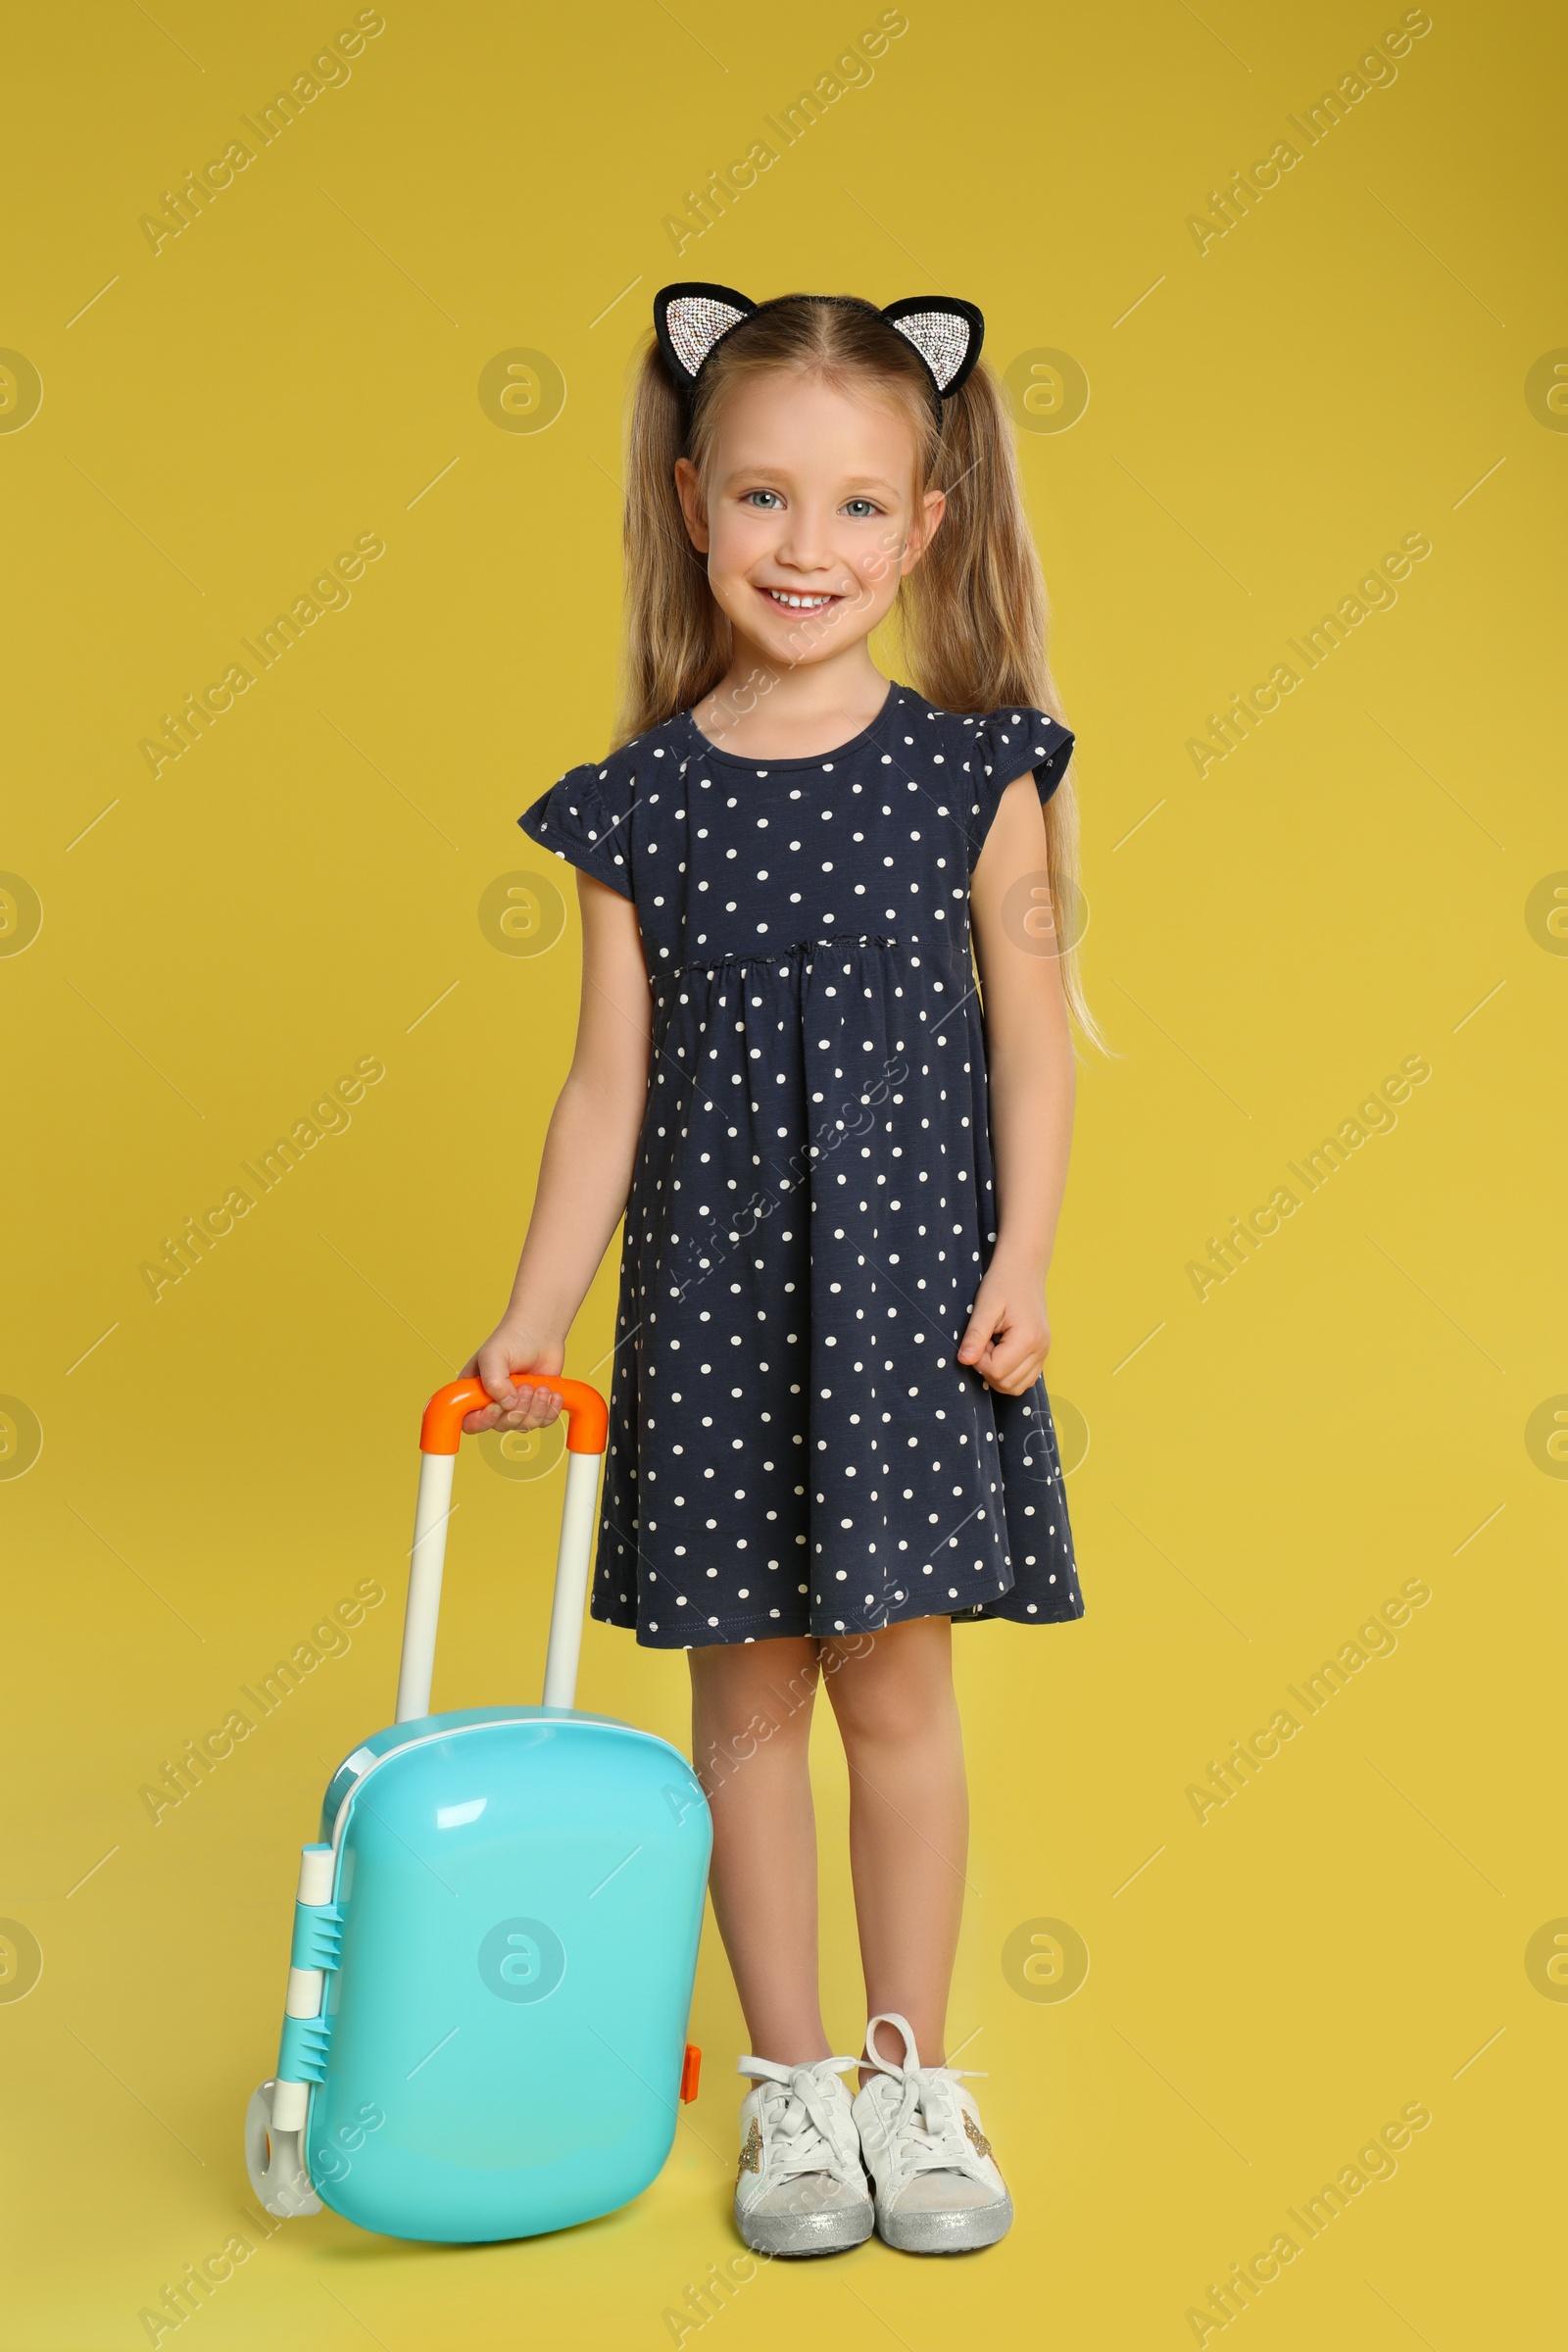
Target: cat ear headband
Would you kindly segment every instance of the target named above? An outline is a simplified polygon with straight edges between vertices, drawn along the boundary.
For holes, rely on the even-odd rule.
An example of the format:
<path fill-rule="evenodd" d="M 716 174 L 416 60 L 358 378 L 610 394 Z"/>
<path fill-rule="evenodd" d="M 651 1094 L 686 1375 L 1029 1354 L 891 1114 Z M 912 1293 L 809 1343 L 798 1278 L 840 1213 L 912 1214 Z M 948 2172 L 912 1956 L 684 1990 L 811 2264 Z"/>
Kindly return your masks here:
<path fill-rule="evenodd" d="M 741 323 L 773 305 L 756 303 L 730 288 L 704 282 L 683 282 L 663 287 L 654 298 L 656 339 L 667 369 L 679 389 L 690 393 L 714 347 Z M 896 302 L 875 314 L 906 340 L 921 359 L 931 382 L 940 421 L 943 404 L 962 387 L 979 358 L 984 331 L 983 315 L 973 304 L 946 297 L 911 297 Z M 820 301 L 848 298 L 811 297 Z"/>

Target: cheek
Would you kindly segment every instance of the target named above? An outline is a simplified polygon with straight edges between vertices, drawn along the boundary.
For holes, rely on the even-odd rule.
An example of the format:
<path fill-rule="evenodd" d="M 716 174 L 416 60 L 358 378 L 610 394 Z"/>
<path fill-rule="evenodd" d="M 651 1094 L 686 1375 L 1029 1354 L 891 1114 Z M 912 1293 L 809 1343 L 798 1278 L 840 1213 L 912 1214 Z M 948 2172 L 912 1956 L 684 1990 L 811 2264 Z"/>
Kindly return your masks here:
<path fill-rule="evenodd" d="M 868 544 L 855 550 L 853 567 L 867 599 L 878 606 L 891 604 L 898 591 L 902 575 L 902 561 L 906 534 L 902 528 L 892 522 L 879 526 Z"/>
<path fill-rule="evenodd" d="M 876 576 L 897 583 L 904 573 L 905 558 L 917 523 L 922 520 L 922 508 L 917 497 L 907 510 L 891 513 L 879 519 L 875 533 L 876 551 L 874 561 Z"/>
<path fill-rule="evenodd" d="M 776 518 L 767 513 L 732 508 L 720 508 L 710 519 L 709 568 L 715 578 L 744 574 L 764 557 L 776 537 Z"/>

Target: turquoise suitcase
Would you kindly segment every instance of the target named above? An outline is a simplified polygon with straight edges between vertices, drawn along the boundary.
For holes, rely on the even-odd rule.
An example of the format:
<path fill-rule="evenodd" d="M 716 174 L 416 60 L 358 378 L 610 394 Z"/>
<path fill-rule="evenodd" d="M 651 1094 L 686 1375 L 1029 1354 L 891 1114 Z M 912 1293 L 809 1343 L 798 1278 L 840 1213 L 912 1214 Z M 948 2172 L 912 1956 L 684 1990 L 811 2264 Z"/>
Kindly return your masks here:
<path fill-rule="evenodd" d="M 359 1744 L 328 1783 L 318 1841 L 303 1850 L 277 2075 L 255 2092 L 246 2121 L 247 2172 L 267 2210 L 292 2219 L 329 2207 L 362 2228 L 404 2239 L 481 2243 L 556 2230 L 621 2207 L 653 2181 L 670 2150 L 680 2099 L 695 2095 L 697 2055 L 685 2041 L 712 1834 L 705 1795 L 686 1758 L 657 1736 L 572 1706 L 607 1418 L 603 1398 L 582 1383 L 533 1378 L 563 1394 L 568 1425 L 565 1493 L 542 1705 L 428 1712 L 446 1532 L 463 1415 L 487 1401 L 474 1379 L 440 1390 L 427 1408 L 395 1725 Z"/>

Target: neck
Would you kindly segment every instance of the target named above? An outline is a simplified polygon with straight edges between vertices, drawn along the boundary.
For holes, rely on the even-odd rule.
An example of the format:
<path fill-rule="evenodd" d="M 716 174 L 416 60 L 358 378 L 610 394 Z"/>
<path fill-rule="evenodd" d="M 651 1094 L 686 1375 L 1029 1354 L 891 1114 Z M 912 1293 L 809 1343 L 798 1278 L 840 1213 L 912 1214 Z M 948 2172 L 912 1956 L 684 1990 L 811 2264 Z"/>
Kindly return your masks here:
<path fill-rule="evenodd" d="M 808 621 L 802 625 L 800 659 L 786 663 L 736 630 L 731 661 L 720 683 L 696 709 L 700 729 L 713 742 L 762 757 L 810 756 L 815 749 L 829 749 L 873 723 L 887 696 L 889 682 L 873 663 L 864 638 L 837 653 L 818 652 Z"/>

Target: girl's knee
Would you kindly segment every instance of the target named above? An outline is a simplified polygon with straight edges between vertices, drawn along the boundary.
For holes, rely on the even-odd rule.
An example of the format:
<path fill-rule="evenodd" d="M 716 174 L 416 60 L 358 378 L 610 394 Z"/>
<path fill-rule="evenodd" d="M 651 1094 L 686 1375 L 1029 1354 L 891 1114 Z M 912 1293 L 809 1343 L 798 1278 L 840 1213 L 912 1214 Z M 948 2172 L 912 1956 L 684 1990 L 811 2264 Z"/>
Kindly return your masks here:
<path fill-rule="evenodd" d="M 815 1643 L 808 1639 L 711 1646 L 688 1653 L 696 1712 L 710 1734 L 760 1743 L 796 1729 L 803 1732 L 808 1727 L 815 1689 L 821 1673 Z"/>
<path fill-rule="evenodd" d="M 953 1707 L 949 1620 L 917 1620 L 825 1649 L 823 1663 L 825 1683 L 843 1737 L 880 1741 L 915 1740 L 929 1734 L 938 1715 Z"/>

